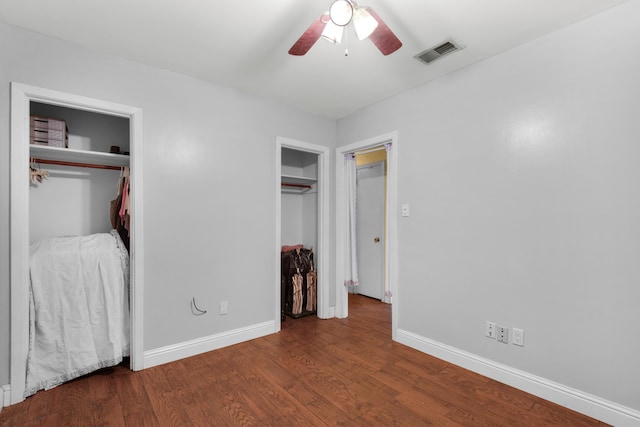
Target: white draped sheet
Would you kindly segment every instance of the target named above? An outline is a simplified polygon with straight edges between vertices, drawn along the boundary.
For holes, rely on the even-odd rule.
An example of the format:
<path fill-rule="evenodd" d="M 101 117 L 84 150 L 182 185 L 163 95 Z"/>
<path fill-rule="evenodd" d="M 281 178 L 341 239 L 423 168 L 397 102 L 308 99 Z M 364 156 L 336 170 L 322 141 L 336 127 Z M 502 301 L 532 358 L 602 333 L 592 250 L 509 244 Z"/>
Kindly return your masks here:
<path fill-rule="evenodd" d="M 116 365 L 129 354 L 129 255 L 122 241 L 115 230 L 110 233 L 103 233 L 86 236 L 65 237 L 42 240 L 30 246 L 30 329 L 25 398 L 42 389 L 49 389 L 67 381 L 104 367 Z"/>

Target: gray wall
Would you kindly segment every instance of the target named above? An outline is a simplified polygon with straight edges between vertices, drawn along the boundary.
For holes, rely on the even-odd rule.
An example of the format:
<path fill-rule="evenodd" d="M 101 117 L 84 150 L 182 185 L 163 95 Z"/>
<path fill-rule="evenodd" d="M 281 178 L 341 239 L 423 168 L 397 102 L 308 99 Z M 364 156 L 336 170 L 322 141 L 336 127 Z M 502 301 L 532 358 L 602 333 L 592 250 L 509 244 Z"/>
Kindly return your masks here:
<path fill-rule="evenodd" d="M 275 247 L 275 140 L 279 136 L 332 147 L 335 140 L 335 122 L 307 114 L 273 102 L 176 74 L 99 53 L 0 23 L 0 207 L 0 385 L 9 384 L 9 321 L 10 317 L 9 282 L 9 94 L 11 81 L 87 96 L 142 108 L 144 123 L 144 208 L 145 246 L 144 349 L 148 350 L 275 319 L 274 251 Z M 229 315 L 192 316 L 189 303 L 194 295 L 204 308 L 214 308 L 222 299 L 229 302 Z M 246 250 L 251 254 L 250 269 L 247 264 Z"/>
<path fill-rule="evenodd" d="M 317 196 L 317 185 L 316 188 L 309 190 L 304 193 L 283 191 L 281 195 L 281 245 L 293 245 L 302 244 L 308 248 L 317 248 L 318 209 Z M 318 178 L 318 155 L 297 150 L 290 149 L 285 147 L 282 151 L 282 164 L 281 169 L 283 175 Z"/>
<path fill-rule="evenodd" d="M 640 2 L 629 2 L 611 10 L 410 91 L 338 121 L 338 146 L 396 130 L 399 134 L 399 203 L 411 203 L 411 217 L 399 219 L 399 281 L 398 288 L 399 328 L 632 408 L 640 410 L 640 342 L 638 338 L 640 289 L 640 57 Z M 525 346 L 504 345 L 483 336 L 485 320 L 525 329 Z"/>

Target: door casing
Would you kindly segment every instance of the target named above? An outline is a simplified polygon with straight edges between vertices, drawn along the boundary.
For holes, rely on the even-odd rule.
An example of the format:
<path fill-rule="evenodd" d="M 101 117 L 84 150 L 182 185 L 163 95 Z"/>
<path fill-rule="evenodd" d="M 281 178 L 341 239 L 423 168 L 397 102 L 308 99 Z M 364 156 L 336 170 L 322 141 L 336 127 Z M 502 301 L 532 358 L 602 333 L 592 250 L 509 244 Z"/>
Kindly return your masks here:
<path fill-rule="evenodd" d="M 25 169 L 29 163 L 29 118 L 31 101 L 127 118 L 129 119 L 131 164 L 132 168 L 131 220 L 132 236 L 130 248 L 130 266 L 131 270 L 130 297 L 131 322 L 130 329 L 130 361 L 132 370 L 143 370 L 143 286 L 144 280 L 143 263 L 143 237 L 142 134 L 142 109 L 87 97 L 11 82 L 11 180 L 10 193 L 11 207 L 10 211 L 11 233 L 10 245 L 11 285 L 11 351 L 10 358 L 11 404 L 20 403 L 24 398 L 26 371 L 26 360 L 28 351 L 29 293 L 29 182 Z"/>
<path fill-rule="evenodd" d="M 329 183 L 330 177 L 329 148 L 318 145 L 283 137 L 276 137 L 276 186 L 275 200 L 276 198 L 275 232 L 274 269 L 275 273 L 274 284 L 276 333 L 281 330 L 281 246 L 281 222 L 282 210 L 281 187 L 282 161 L 282 148 L 286 148 L 316 154 L 318 158 L 318 174 L 317 181 L 318 201 L 317 248 L 314 248 L 316 255 L 316 270 L 318 275 L 317 302 L 317 317 L 322 318 L 329 318 L 334 317 L 334 311 L 330 305 L 329 270 L 329 243 L 330 239 L 329 214 Z"/>
<path fill-rule="evenodd" d="M 337 148 L 336 153 L 336 256 L 335 260 L 336 270 L 336 302 L 335 313 L 336 317 L 343 318 L 348 317 L 348 289 L 344 286 L 345 256 L 345 237 L 347 216 L 346 211 L 344 179 L 345 171 L 344 157 L 346 154 L 368 149 L 381 145 L 390 144 L 387 154 L 387 196 L 385 206 L 385 224 L 387 236 L 385 243 L 385 279 L 388 284 L 387 288 L 390 289 L 392 305 L 392 338 L 396 341 L 398 325 L 398 314 L 401 307 L 401 293 L 398 281 L 398 245 L 397 235 L 398 227 L 397 200 L 398 186 L 397 182 L 399 146 L 398 133 L 396 131 L 359 141 Z"/>

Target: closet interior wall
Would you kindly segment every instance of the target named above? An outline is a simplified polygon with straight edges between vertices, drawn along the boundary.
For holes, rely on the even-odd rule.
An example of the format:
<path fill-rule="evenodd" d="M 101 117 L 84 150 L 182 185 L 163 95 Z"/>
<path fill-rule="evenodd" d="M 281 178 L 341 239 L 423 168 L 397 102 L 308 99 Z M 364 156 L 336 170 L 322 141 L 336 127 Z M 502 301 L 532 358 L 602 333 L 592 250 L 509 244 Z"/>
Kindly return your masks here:
<path fill-rule="evenodd" d="M 282 252 L 281 257 L 281 319 L 285 320 L 287 315 L 295 318 L 315 314 L 317 307 L 317 276 L 315 272 L 317 261 L 316 252 L 318 237 L 318 167 L 319 159 L 318 154 L 283 147 L 281 161 L 282 186 L 281 209 L 281 242 L 283 246 L 304 246 L 303 250 L 292 252 Z"/>
<path fill-rule="evenodd" d="M 309 183 L 312 188 L 308 189 L 292 187 L 283 187 L 281 202 L 282 206 L 282 228 L 281 239 L 282 245 L 292 245 L 303 244 L 305 248 L 317 248 L 318 212 L 317 182 Z M 283 148 L 281 167 L 283 176 L 305 177 L 315 181 L 318 175 L 318 155 L 302 151 L 287 148 Z"/>
<path fill-rule="evenodd" d="M 29 229 L 30 243 L 46 238 L 74 235 L 86 235 L 110 231 L 112 227 L 109 218 L 110 201 L 115 198 L 117 185 L 120 172 L 115 170 L 96 169 L 46 164 L 41 164 L 41 168 L 50 172 L 49 176 L 44 182 L 30 186 L 29 195 Z M 69 131 L 69 149 L 103 152 L 109 153 L 111 146 L 119 146 L 121 152 L 130 152 L 129 119 L 53 105 L 31 102 L 30 106 L 31 114 L 65 120 Z"/>

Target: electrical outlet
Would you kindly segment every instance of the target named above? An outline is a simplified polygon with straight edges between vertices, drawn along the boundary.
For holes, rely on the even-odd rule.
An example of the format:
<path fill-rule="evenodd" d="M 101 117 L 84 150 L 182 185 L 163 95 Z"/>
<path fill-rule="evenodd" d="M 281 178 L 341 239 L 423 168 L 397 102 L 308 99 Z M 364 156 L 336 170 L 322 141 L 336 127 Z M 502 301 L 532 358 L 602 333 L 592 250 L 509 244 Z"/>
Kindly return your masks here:
<path fill-rule="evenodd" d="M 220 308 L 219 313 L 220 315 L 224 315 L 228 313 L 228 303 L 227 301 L 223 301 L 221 302 L 220 303 Z"/>
<path fill-rule="evenodd" d="M 485 330 L 485 336 L 494 339 L 496 338 L 496 325 L 495 323 L 490 321 L 486 321 Z"/>
<path fill-rule="evenodd" d="M 507 327 L 499 326 L 499 324 L 496 328 L 497 334 L 497 341 L 503 343 L 508 344 L 508 329 Z"/>
<path fill-rule="evenodd" d="M 514 345 L 523 346 L 524 346 L 524 330 L 522 329 L 517 328 L 513 328 L 513 334 L 512 341 Z"/>

